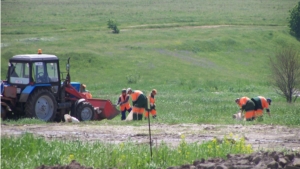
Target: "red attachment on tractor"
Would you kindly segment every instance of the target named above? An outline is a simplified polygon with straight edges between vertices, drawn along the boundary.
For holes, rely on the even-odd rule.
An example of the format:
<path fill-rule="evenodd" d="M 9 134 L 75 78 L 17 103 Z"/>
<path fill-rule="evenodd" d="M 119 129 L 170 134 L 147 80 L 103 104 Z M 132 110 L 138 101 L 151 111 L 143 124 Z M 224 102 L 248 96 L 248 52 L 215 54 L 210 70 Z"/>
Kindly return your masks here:
<path fill-rule="evenodd" d="M 83 94 L 77 91 L 74 87 L 69 84 L 68 84 L 66 88 L 65 87 L 66 92 L 70 94 L 76 98 L 73 99 L 84 99 L 92 105 L 96 111 L 94 112 L 94 116 L 93 120 L 99 120 L 108 119 L 108 120 L 112 119 L 119 114 L 120 114 L 120 111 L 112 104 L 110 100 L 99 99 L 95 98 L 86 98 L 86 95 Z M 68 98 L 71 99 L 73 98 Z"/>
<path fill-rule="evenodd" d="M 87 99 L 87 101 L 91 103 L 93 106 L 93 107 L 97 108 L 98 107 L 101 112 L 100 113 L 96 112 L 95 112 L 94 116 L 94 120 L 98 120 L 107 119 L 109 120 L 112 119 L 120 113 L 120 112 L 117 108 L 116 110 L 116 106 L 113 105 L 110 100 L 98 99 L 93 98 L 91 99 Z"/>

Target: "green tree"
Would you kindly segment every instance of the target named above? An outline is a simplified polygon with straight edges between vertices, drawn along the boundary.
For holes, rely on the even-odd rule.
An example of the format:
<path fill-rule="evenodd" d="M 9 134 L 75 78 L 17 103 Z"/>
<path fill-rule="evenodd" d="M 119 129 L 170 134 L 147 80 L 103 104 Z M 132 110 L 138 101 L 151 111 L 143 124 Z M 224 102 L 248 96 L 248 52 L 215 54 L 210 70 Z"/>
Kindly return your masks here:
<path fill-rule="evenodd" d="M 109 19 L 107 23 L 109 29 L 112 29 L 113 33 L 118 34 L 119 32 L 119 30 L 117 26 L 117 22 L 113 20 Z"/>
<path fill-rule="evenodd" d="M 291 33 L 297 38 L 300 38 L 300 2 L 299 0 L 298 5 L 296 5 L 290 12 L 290 16 L 289 25 Z"/>

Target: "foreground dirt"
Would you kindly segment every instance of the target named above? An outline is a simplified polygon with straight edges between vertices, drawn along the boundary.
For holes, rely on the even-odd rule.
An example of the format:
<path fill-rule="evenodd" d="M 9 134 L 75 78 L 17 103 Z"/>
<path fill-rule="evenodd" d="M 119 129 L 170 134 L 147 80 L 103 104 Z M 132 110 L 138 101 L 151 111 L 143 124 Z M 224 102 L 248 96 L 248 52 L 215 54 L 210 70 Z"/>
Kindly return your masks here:
<path fill-rule="evenodd" d="M 252 145 L 256 152 L 250 155 L 229 155 L 227 160 L 217 158 L 208 160 L 200 159 L 196 160 L 193 164 L 188 164 L 181 166 L 169 167 L 168 169 L 229 169 L 274 168 L 300 169 L 300 128 L 293 128 L 284 126 L 264 125 L 218 125 L 196 124 L 179 124 L 175 125 L 159 124 L 151 124 L 152 139 L 155 145 L 164 142 L 171 146 L 175 146 L 179 144 L 181 140 L 181 135 L 185 135 L 185 140 L 190 143 L 196 142 L 199 143 L 210 140 L 215 137 L 221 140 L 225 136 L 233 135 L 233 138 L 237 138 L 246 137 L 246 143 Z M 52 123 L 40 125 L 1 125 L 1 137 L 6 136 L 18 136 L 24 133 L 28 132 L 40 137 L 47 139 L 80 140 L 89 142 L 98 141 L 110 143 L 118 143 L 128 141 L 136 142 L 138 144 L 149 144 L 149 125 L 135 126 L 133 122 L 128 122 L 128 125 L 110 125 L 104 124 L 100 126 L 96 125 L 90 125 L 83 123 Z M 74 160 L 69 165 L 65 166 L 40 166 L 36 169 L 92 169 L 92 167 L 82 166 Z M 283 155 L 282 151 L 291 153 Z"/>
<path fill-rule="evenodd" d="M 175 167 L 169 167 L 166 169 L 300 169 L 300 153 L 292 154 L 288 154 L 284 155 L 283 153 L 279 152 L 258 152 L 250 155 L 227 155 L 227 160 L 219 158 L 205 160 L 203 159 L 194 161 L 193 164 L 186 164 L 181 166 Z M 92 167 L 88 167 L 82 166 L 78 163 L 76 161 L 72 161 L 69 165 L 63 166 L 58 165 L 54 166 L 45 166 L 43 165 L 36 168 L 37 169 L 93 169 Z"/>
<path fill-rule="evenodd" d="M 190 143 L 195 142 L 201 143 L 210 140 L 215 137 L 221 139 L 225 136 L 229 136 L 231 132 L 235 138 L 240 138 L 244 136 L 247 144 L 251 144 L 255 150 L 273 150 L 280 151 L 285 150 L 300 151 L 300 128 L 293 128 L 284 126 L 264 125 L 218 125 L 196 124 L 179 124 L 175 125 L 159 124 L 152 124 L 151 127 L 152 139 L 155 145 L 163 141 L 171 146 L 175 146 L 179 144 L 181 139 L 181 135 L 185 135 L 185 140 Z M 99 141 L 113 143 L 118 143 L 126 141 L 132 141 L 138 144 L 145 144 L 149 143 L 149 130 L 148 125 L 134 126 L 132 122 L 128 122 L 128 125 L 110 125 L 104 124 L 100 126 L 96 125 L 89 125 L 82 123 L 77 124 L 69 123 L 53 123 L 38 125 L 9 125 L 1 124 L 1 136 L 16 136 L 28 132 L 41 137 L 45 137 L 47 139 L 71 139 L 69 140 L 78 139 L 84 141 Z"/>

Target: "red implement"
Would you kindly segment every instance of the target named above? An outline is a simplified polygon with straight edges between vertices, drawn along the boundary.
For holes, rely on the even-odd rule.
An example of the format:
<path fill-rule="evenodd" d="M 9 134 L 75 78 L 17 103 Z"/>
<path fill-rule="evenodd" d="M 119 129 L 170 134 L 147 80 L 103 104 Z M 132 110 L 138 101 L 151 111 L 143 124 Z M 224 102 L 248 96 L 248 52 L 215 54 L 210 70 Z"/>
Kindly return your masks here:
<path fill-rule="evenodd" d="M 117 108 L 116 110 L 116 106 L 113 105 L 110 100 L 108 100 L 92 98 L 93 99 L 86 99 L 87 101 L 91 103 L 93 107 L 98 108 L 99 108 L 100 112 L 95 111 L 94 117 L 94 121 L 95 120 L 109 119 L 108 120 L 112 119 L 120 113 L 120 112 Z"/>
<path fill-rule="evenodd" d="M 99 120 L 108 119 L 108 120 L 112 119 L 119 114 L 120 114 L 120 111 L 112 104 L 110 100 L 101 99 L 95 98 L 88 98 L 87 95 L 84 94 L 77 91 L 73 86 L 69 85 L 65 88 L 65 89 L 67 93 L 71 94 L 74 98 L 69 98 L 74 100 L 80 99 L 84 99 L 88 102 L 94 107 L 95 111 L 93 120 Z"/>

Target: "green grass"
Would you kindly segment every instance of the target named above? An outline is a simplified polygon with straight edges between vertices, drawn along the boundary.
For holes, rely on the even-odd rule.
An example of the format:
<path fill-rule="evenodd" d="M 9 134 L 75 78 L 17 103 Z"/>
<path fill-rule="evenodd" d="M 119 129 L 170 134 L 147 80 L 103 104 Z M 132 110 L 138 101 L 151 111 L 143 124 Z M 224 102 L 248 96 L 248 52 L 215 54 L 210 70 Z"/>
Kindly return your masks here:
<path fill-rule="evenodd" d="M 90 166 L 96 168 L 108 168 L 112 167 L 123 168 L 160 168 L 158 167 L 166 168 L 172 166 L 177 166 L 185 164 L 191 164 L 195 159 L 219 157 L 226 158 L 226 154 L 245 154 L 253 152 L 251 145 L 246 145 L 244 138 L 235 138 L 232 135 L 227 136 L 220 142 L 215 139 L 200 144 L 194 143 L 189 145 L 185 140 L 185 136 L 181 135 L 178 139 L 181 139 L 180 145 L 176 147 L 170 147 L 164 143 L 159 143 L 160 145 L 153 146 L 153 154 L 151 162 L 149 145 L 145 144 L 138 144 L 131 142 L 127 142 L 116 144 L 112 144 L 97 142 L 90 143 L 78 141 L 66 141 L 57 140 L 47 141 L 43 138 L 35 137 L 31 134 L 26 133 L 20 137 L 13 138 L 3 137 L 1 139 L 1 168 L 34 168 L 43 164 L 49 166 L 60 164 L 61 165 L 68 165 L 73 159 L 85 166 Z M 234 138 L 235 142 L 231 142 Z"/>
<path fill-rule="evenodd" d="M 230 116 L 239 109 L 234 102 L 235 98 L 244 96 L 253 97 L 259 95 L 272 98 L 273 102 L 271 107 L 272 118 L 267 117 L 260 123 L 287 125 L 300 125 L 300 120 L 294 116 L 299 116 L 299 101 L 293 104 L 287 104 L 284 99 L 277 94 L 271 84 L 272 79 L 268 56 L 273 57 L 277 50 L 284 46 L 292 46 L 296 49 L 300 49 L 300 43 L 289 34 L 288 23 L 289 10 L 297 4 L 297 0 L 281 1 L 262 0 L 242 1 L 238 0 L 216 1 L 199 0 L 181 1 L 177 0 L 169 1 L 136 1 L 128 0 L 120 2 L 115 0 L 62 1 L 58 2 L 30 0 L 25 2 L 21 1 L 3 0 L 2 4 L 1 51 L 1 79 L 5 79 L 8 59 L 14 55 L 24 53 L 36 53 L 39 48 L 43 49 L 43 53 L 56 54 L 60 59 L 60 67 L 64 72 L 67 58 L 71 56 L 71 80 L 87 84 L 87 89 L 97 98 L 109 99 L 115 102 L 120 94 L 121 89 L 129 87 L 149 93 L 153 87 L 158 90 L 157 101 L 157 106 L 159 121 L 167 123 L 199 123 L 232 124 L 236 123 Z M 108 19 L 114 19 L 119 22 L 121 31 L 118 35 L 112 34 L 107 27 Z M 119 123 L 119 118 L 115 118 L 110 123 Z M 215 27 L 203 27 L 203 25 L 215 25 Z"/>
<path fill-rule="evenodd" d="M 123 88 L 131 87 L 148 93 L 154 88 L 158 90 L 157 99 L 158 119 L 152 123 L 176 124 L 180 123 L 239 124 L 249 125 L 256 124 L 266 124 L 296 126 L 300 126 L 300 102 L 289 104 L 277 94 L 271 84 L 272 79 L 268 57 L 273 57 L 277 50 L 285 46 L 292 46 L 296 49 L 300 50 L 300 43 L 289 34 L 288 21 L 289 12 L 300 0 L 213 0 L 154 0 L 148 1 L 120 0 L 64 0 L 60 1 L 38 0 L 1 0 L 1 79 L 5 79 L 8 59 L 16 54 L 35 53 L 40 47 L 44 53 L 57 55 L 60 59 L 60 67 L 64 71 L 67 58 L 71 56 L 71 80 L 85 83 L 95 98 L 109 99 L 115 102 Z M 171 148 L 163 144 L 154 148 L 153 163 L 149 158 L 149 146 L 139 145 L 129 142 L 113 145 L 98 142 L 92 143 L 77 141 L 46 141 L 28 134 L 18 138 L 1 137 L 1 168 L 32 168 L 39 165 L 68 164 L 73 158 L 84 165 L 105 168 L 109 167 L 128 168 L 153 168 L 190 163 L 195 159 L 222 156 L 228 153 L 247 153 L 243 140 L 238 141 L 242 146 L 231 149 L 239 144 L 228 146 L 226 142 L 218 144 L 212 141 L 201 144 L 186 144 L 183 138 L 179 147 Z M 265 116 L 263 122 L 239 122 L 232 119 L 232 114 L 237 112 L 238 108 L 234 101 L 237 97 L 247 96 L 253 97 L 258 95 L 272 98 L 271 117 Z M 90 122 L 83 123 L 96 125 L 107 124 L 142 125 L 147 121 L 121 123 L 119 116 L 110 121 Z M 0 122 L 13 125 L 38 124 L 45 122 L 32 119 L 23 119 Z M 120 35 L 112 34 L 107 25 L 108 19 L 114 19 L 119 23 Z"/>
<path fill-rule="evenodd" d="M 139 1 L 127 0 L 121 2 L 117 0 L 94 0 L 82 1 L 78 0 L 68 1 L 49 1 L 45 0 L 39 1 L 35 0 L 23 1 L 4 0 L 2 3 L 2 34 L 25 34 L 29 33 L 33 34 L 37 31 L 46 33 L 53 32 L 65 32 L 74 31 L 79 32 L 89 30 L 97 31 L 106 27 L 105 25 L 109 18 L 116 19 L 124 28 L 137 25 L 155 25 L 159 24 L 158 28 L 165 27 L 162 25 L 217 25 L 221 24 L 240 25 L 264 25 L 285 26 L 287 22 L 286 19 L 288 15 L 287 13 L 297 2 L 297 0 L 282 1 L 278 0 L 273 1 L 269 1 L 254 0 L 250 1 L 228 0 L 227 1 L 219 0 L 210 1 L 206 0 L 168 0 L 160 1 L 156 0 L 152 1 Z M 18 26 L 22 26 L 21 30 Z"/>
<path fill-rule="evenodd" d="M 1 118 L 1 123 L 14 125 L 18 125 L 31 124 L 45 124 L 47 123 L 41 120 L 29 118 L 22 118 L 20 119 L 15 120 L 11 119 L 8 119 L 4 121 Z"/>

